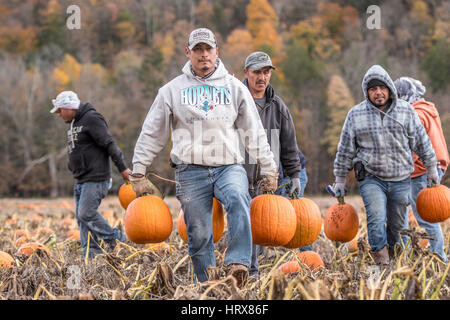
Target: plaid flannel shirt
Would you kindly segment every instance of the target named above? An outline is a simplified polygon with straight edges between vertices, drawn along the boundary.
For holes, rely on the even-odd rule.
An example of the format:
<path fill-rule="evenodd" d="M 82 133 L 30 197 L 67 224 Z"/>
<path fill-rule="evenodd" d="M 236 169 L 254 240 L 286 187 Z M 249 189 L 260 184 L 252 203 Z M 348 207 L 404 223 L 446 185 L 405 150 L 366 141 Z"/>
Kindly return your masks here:
<path fill-rule="evenodd" d="M 414 108 L 407 102 L 397 98 L 397 92 L 392 80 L 382 67 L 375 65 L 370 68 L 364 78 L 362 85 L 366 100 L 353 107 L 347 114 L 341 135 L 334 164 L 334 175 L 344 177 L 352 170 L 354 163 L 360 161 L 364 164 L 366 171 L 385 181 L 399 181 L 407 178 L 414 170 L 413 151 L 419 156 L 426 167 L 430 167 L 437 164 L 436 156 L 429 138 Z M 367 96 L 367 83 L 374 78 L 378 79 L 386 83 L 391 92 L 392 103 L 383 118 L 379 109 L 370 102 Z"/>

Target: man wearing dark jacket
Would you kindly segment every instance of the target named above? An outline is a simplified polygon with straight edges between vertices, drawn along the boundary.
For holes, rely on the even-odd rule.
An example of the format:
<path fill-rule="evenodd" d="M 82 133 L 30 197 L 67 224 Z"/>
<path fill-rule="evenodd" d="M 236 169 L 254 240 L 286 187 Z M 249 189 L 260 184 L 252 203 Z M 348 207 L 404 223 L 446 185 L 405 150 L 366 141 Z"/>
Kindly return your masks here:
<path fill-rule="evenodd" d="M 291 196 L 295 193 L 299 195 L 301 191 L 301 185 L 299 176 L 301 169 L 294 124 L 290 112 L 282 99 L 276 95 L 273 88 L 270 84 L 270 80 L 274 67 L 269 56 L 263 52 L 254 52 L 246 58 L 244 73 L 246 77 L 243 82 L 248 87 L 257 107 L 263 126 L 266 131 L 267 137 L 276 161 L 282 167 L 284 174 L 290 178 L 291 182 L 288 194 Z M 259 167 L 255 162 L 246 155 L 246 161 L 244 167 L 246 169 L 249 182 L 249 194 L 253 198 L 262 193 L 258 188 L 257 181 L 261 180 Z M 264 251 L 263 247 L 254 244 L 252 249 L 252 262 L 249 272 L 254 275 L 258 270 L 258 255 Z"/>
<path fill-rule="evenodd" d="M 68 141 L 68 155 L 69 159 L 68 166 L 75 179 L 74 193 L 75 201 L 75 215 L 80 231 L 80 240 L 84 255 L 86 256 L 89 242 L 89 258 L 102 252 L 98 244 L 98 238 L 102 238 L 110 247 L 114 247 L 117 240 L 126 241 L 126 236 L 121 230 L 111 227 L 97 210 L 102 200 L 107 194 L 110 187 L 111 173 L 110 156 L 125 181 L 131 172 L 125 164 L 122 152 L 115 143 L 108 129 L 107 123 L 102 115 L 96 111 L 90 103 L 81 103 L 76 93 L 69 91 L 63 91 L 52 101 L 54 108 L 49 112 L 58 114 L 70 127 L 67 133 Z M 90 232 L 91 238 L 87 239 Z"/>

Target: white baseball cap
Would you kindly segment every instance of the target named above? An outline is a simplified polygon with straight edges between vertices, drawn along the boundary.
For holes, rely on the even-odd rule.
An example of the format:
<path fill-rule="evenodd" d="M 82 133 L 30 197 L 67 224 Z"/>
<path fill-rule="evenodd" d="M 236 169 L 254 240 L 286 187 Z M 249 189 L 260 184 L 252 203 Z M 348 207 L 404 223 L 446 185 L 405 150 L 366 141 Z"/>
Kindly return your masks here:
<path fill-rule="evenodd" d="M 59 108 L 74 109 L 78 109 L 80 104 L 80 101 L 76 93 L 72 91 L 63 91 L 57 95 L 56 99 L 52 99 L 52 103 L 54 107 L 51 109 L 50 113 L 55 113 Z"/>
<path fill-rule="evenodd" d="M 190 34 L 188 42 L 188 47 L 191 51 L 193 47 L 199 43 L 205 43 L 209 45 L 214 48 L 218 47 L 217 46 L 217 42 L 216 38 L 214 34 L 210 29 L 206 28 L 200 28 L 193 30 Z"/>

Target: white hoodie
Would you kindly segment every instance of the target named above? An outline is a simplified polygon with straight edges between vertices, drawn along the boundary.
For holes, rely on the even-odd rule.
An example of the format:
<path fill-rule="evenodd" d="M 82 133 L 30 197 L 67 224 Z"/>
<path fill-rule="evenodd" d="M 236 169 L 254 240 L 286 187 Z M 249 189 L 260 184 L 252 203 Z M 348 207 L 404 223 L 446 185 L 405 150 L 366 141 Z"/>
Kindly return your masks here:
<path fill-rule="evenodd" d="M 206 79 L 194 76 L 191 71 L 191 64 L 189 60 L 182 69 L 183 73 L 159 89 L 158 93 L 147 115 L 135 147 L 133 159 L 133 173 L 145 174 L 146 167 L 150 166 L 154 158 L 164 148 L 171 130 L 173 144 L 170 156 L 174 163 L 184 163 L 208 166 L 218 166 L 244 162 L 244 147 L 251 156 L 261 167 L 261 175 L 270 174 L 276 174 L 278 167 L 274 160 L 274 156 L 267 141 L 267 137 L 259 117 L 255 103 L 249 91 L 241 81 L 229 74 L 220 59 L 218 66 L 214 73 Z"/>

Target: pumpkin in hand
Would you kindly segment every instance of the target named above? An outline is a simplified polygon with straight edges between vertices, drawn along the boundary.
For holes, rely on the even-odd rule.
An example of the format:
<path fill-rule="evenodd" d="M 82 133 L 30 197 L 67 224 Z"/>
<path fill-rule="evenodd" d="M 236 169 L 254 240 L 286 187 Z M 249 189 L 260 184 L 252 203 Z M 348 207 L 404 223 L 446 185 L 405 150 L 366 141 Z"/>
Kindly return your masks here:
<path fill-rule="evenodd" d="M 442 222 L 450 217 L 450 189 L 444 185 L 438 185 L 431 187 L 427 187 L 421 190 L 417 196 L 416 205 L 419 216 L 424 220 L 431 223 Z"/>
<path fill-rule="evenodd" d="M 287 244 L 293 237 L 297 228 L 297 218 L 294 207 L 292 205 L 289 200 L 281 196 L 270 194 L 262 194 L 252 199 L 250 206 L 251 227 L 253 243 L 264 246 L 282 246 Z"/>
<path fill-rule="evenodd" d="M 316 240 L 319 235 L 321 231 L 322 225 L 322 220 L 320 210 L 317 204 L 313 200 L 306 198 L 298 198 L 294 199 L 289 200 L 293 206 L 296 214 L 296 229 L 295 233 L 293 237 L 284 247 L 292 249 L 297 248 L 303 247 L 312 244 Z"/>
<path fill-rule="evenodd" d="M 213 240 L 215 244 L 221 237 L 223 233 L 225 225 L 224 216 L 224 211 L 222 206 L 220 202 L 215 198 L 213 198 L 213 213 L 212 218 L 213 236 Z M 188 240 L 185 220 L 184 217 L 184 213 L 181 209 L 177 222 L 177 230 L 179 235 L 185 243 L 188 243 Z"/>
<path fill-rule="evenodd" d="M 124 219 L 125 232 L 127 236 L 132 242 L 140 244 L 151 243 L 156 243 L 164 241 L 170 236 L 173 225 L 172 217 L 169 209 L 164 201 L 159 197 L 151 195 L 147 195 L 136 198 L 127 207 Z"/>
<path fill-rule="evenodd" d="M 348 242 L 352 240 L 356 235 L 358 231 L 359 223 L 359 219 L 355 209 L 352 205 L 345 203 L 343 198 L 341 196 L 339 199 L 339 203 L 332 206 L 327 210 L 324 221 L 324 232 L 328 239 L 333 241 Z"/>

